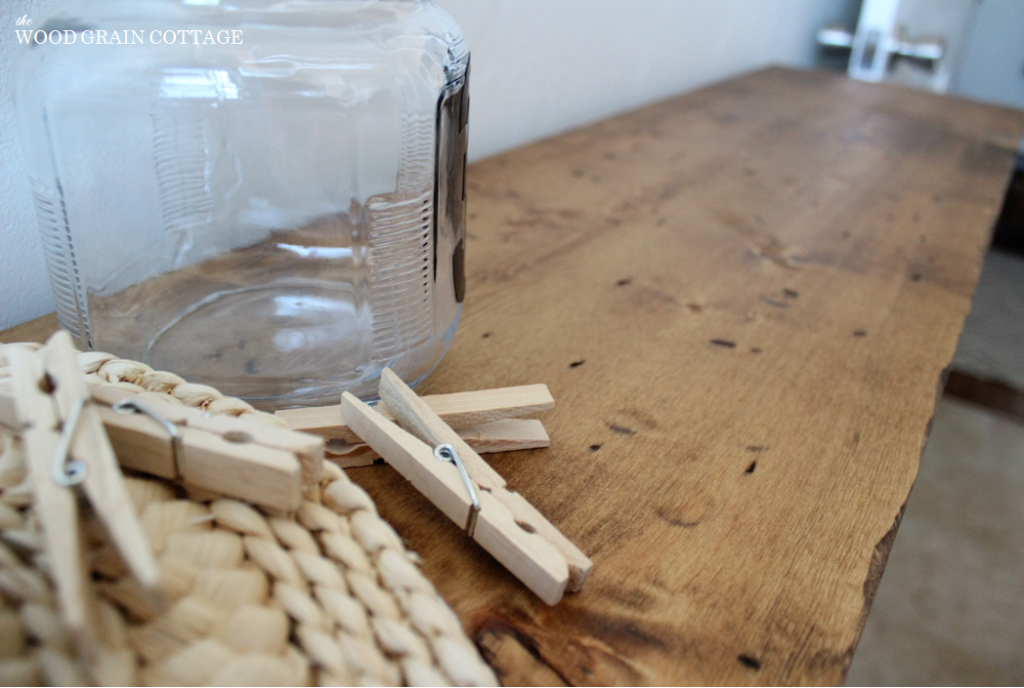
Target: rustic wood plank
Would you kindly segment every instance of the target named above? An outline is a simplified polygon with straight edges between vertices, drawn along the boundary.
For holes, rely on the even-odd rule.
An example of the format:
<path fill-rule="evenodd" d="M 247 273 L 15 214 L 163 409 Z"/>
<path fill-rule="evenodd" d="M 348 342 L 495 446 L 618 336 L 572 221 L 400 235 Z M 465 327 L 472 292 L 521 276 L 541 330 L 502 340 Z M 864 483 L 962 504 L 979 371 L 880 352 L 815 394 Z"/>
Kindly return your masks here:
<path fill-rule="evenodd" d="M 0 332 L 0 344 L 23 342 L 43 343 L 55 332 L 60 328 L 55 314 L 51 313 Z"/>
<path fill-rule="evenodd" d="M 850 661 L 914 478 L 943 369 L 949 364 L 1011 167 L 1024 118 L 1021 112 L 812 72 L 770 68 L 476 164 L 469 169 L 468 288 L 461 327 L 448 356 L 419 390 L 425 394 L 545 381 L 560 403 L 544 417 L 553 442 L 549 449 L 488 458 L 503 477 L 594 559 L 595 571 L 582 592 L 549 609 L 471 542 L 393 470 L 366 467 L 349 473 L 374 496 L 381 513 L 423 558 L 424 569 L 508 684 L 840 683 Z M 45 340 L 45 322 L 0 341 Z"/>
<path fill-rule="evenodd" d="M 469 172 L 468 288 L 462 323 L 451 352 L 421 389 L 422 393 L 545 381 L 560 404 L 544 416 L 552 447 L 516 457 L 487 457 L 504 477 L 595 561 L 585 590 L 550 609 L 532 598 L 513 577 L 466 546 L 457 530 L 390 470 L 354 469 L 350 474 L 373 495 L 382 514 L 423 557 L 425 570 L 509 683 L 551 683 L 553 674 L 572 684 L 841 683 L 914 479 L 942 370 L 950 362 L 1021 133 L 1022 113 L 822 74 L 772 68 L 478 163 Z"/>

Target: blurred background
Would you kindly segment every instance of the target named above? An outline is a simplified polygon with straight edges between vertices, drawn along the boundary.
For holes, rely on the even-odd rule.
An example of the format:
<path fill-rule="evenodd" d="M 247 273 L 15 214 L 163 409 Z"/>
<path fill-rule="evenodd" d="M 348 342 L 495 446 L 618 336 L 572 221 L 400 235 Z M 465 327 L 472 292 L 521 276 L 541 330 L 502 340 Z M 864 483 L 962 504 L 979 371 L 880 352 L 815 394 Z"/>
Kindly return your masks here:
<path fill-rule="evenodd" d="M 624 0 L 438 0 L 463 26 L 473 55 L 470 162 L 770 64 L 847 71 L 858 78 L 887 82 L 1024 109 L 1024 0 Z M 1024 165 L 1020 157 L 977 293 L 894 549 L 848 678 L 849 685 L 1024 684 L 1024 472 Z M 0 330 L 54 310 L 13 113 L 13 65 L 21 49 L 13 30 L 18 17 L 42 18 L 59 13 L 74 15 L 77 0 L 2 0 L 0 14 Z"/>

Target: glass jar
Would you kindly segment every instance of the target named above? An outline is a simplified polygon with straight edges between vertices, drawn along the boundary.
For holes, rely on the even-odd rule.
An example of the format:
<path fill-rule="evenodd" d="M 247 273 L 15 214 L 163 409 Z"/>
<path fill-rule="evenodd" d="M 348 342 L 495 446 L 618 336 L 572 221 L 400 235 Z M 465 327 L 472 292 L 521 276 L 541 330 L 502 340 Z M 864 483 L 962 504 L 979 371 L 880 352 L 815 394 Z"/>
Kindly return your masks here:
<path fill-rule="evenodd" d="M 465 173 L 469 56 L 458 24 L 429 0 L 107 0 L 80 4 L 82 14 L 36 23 L 23 50 L 16 100 L 23 130 L 31 184 L 60 323 L 83 349 L 104 350 L 170 371 L 267 408 L 336 402 L 341 389 L 371 397 L 382 367 L 390 367 L 410 384 L 420 381 L 436 366 L 454 337 L 464 293 Z"/>

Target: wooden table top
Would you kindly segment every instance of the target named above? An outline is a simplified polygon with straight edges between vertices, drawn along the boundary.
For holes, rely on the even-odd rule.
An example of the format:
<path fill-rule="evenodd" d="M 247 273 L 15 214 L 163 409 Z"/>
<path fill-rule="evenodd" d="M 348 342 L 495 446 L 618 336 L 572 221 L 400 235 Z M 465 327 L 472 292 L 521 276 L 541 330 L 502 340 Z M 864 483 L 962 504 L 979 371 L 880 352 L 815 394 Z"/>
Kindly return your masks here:
<path fill-rule="evenodd" d="M 547 608 L 388 467 L 351 470 L 412 549 L 422 554 L 424 569 L 507 684 L 840 683 L 849 665 L 913 483 L 945 367 L 950 363 L 1012 166 L 1024 119 L 1021 112 L 903 89 L 852 82 L 842 76 L 775 68 L 742 77 L 475 164 L 469 171 L 468 296 L 452 350 L 420 391 L 430 393 L 546 382 L 557 403 L 543 418 L 552 440 L 550 448 L 488 457 L 497 470 L 594 560 L 594 572 L 581 592 Z M 52 317 L 8 330 L 0 341 L 40 340 L 55 326 Z"/>

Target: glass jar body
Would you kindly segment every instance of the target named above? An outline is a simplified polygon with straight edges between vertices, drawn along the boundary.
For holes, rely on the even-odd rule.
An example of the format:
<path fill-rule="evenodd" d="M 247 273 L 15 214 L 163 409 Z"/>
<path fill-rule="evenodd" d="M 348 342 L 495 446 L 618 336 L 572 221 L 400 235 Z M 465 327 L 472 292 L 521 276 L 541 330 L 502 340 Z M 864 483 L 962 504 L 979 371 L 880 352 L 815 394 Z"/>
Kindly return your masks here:
<path fill-rule="evenodd" d="M 468 55 L 457 24 L 428 0 L 251 0 L 238 4 L 130 0 L 89 4 L 86 15 L 49 21 L 44 41 L 29 45 L 21 66 L 17 97 L 36 208 L 60 322 L 84 349 L 107 350 L 271 408 L 335 402 L 341 389 L 372 397 L 381 368 L 388 367 L 415 384 L 437 365 L 454 336 L 464 291 L 464 176 L 468 106 Z"/>

